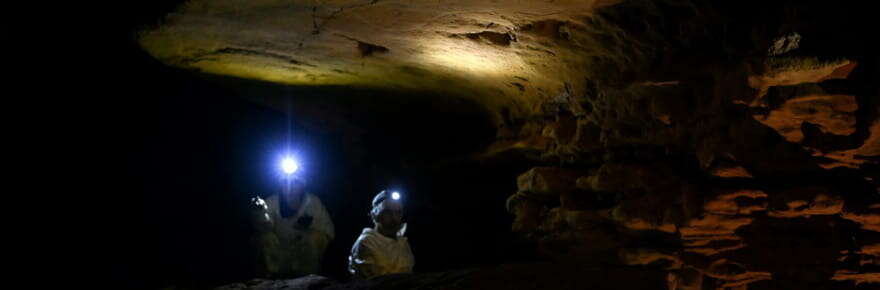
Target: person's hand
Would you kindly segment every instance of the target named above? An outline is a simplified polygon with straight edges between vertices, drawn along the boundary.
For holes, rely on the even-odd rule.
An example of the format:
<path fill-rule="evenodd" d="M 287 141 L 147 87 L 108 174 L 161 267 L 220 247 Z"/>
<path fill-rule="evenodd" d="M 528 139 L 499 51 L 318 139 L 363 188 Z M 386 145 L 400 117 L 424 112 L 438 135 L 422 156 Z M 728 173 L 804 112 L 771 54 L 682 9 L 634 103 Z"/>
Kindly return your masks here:
<path fill-rule="evenodd" d="M 249 203 L 249 209 L 254 212 L 263 212 L 267 210 L 268 208 L 266 202 L 262 198 L 258 197 L 252 197 Z"/>
<path fill-rule="evenodd" d="M 252 224 L 257 231 L 263 232 L 271 230 L 273 222 L 269 214 L 268 208 L 264 200 L 257 197 L 253 198 L 249 204 L 250 219 Z"/>
<path fill-rule="evenodd" d="M 308 229 L 311 225 L 313 221 L 313 217 L 312 216 L 304 215 L 297 220 L 297 224 L 298 228 L 304 229 Z"/>

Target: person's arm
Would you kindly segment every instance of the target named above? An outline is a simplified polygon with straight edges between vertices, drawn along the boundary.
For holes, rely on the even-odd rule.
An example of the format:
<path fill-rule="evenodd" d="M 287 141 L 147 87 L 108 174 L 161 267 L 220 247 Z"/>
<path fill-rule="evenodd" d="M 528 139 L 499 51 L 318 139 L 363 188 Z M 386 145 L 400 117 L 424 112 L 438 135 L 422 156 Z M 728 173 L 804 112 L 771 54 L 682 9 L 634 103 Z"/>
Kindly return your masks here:
<path fill-rule="evenodd" d="M 374 251 L 368 246 L 364 239 L 358 239 L 353 248 L 350 258 L 350 267 L 353 275 L 360 278 L 367 279 L 377 276 L 383 273 L 381 266 L 377 264 L 377 262 Z"/>
<path fill-rule="evenodd" d="M 257 234 L 271 232 L 273 227 L 273 222 L 269 209 L 267 202 L 263 199 L 259 197 L 252 197 L 250 204 L 250 217 L 251 223 L 254 229 Z"/>
<path fill-rule="evenodd" d="M 270 214 L 270 206 L 267 201 L 259 197 L 255 197 L 250 200 L 249 209 L 250 214 L 249 218 L 254 230 L 252 240 L 254 248 L 255 262 L 253 265 L 256 274 L 261 277 L 269 277 L 279 272 L 281 264 L 280 258 L 281 244 L 277 236 L 274 232 L 274 216 Z"/>

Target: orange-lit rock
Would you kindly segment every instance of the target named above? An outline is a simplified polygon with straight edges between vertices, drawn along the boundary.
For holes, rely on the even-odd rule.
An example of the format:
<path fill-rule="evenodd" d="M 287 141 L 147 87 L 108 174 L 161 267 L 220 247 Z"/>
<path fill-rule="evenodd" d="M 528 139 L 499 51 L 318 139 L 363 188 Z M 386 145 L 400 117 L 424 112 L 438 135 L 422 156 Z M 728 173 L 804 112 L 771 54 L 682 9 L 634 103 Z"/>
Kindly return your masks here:
<path fill-rule="evenodd" d="M 801 187 L 791 189 L 771 196 L 772 204 L 772 209 L 768 212 L 768 216 L 780 218 L 808 217 L 812 215 L 832 215 L 840 213 L 844 206 L 844 202 L 842 198 L 831 192 L 828 188 L 816 187 Z"/>
<path fill-rule="evenodd" d="M 634 249 L 621 249 L 619 253 L 621 259 L 625 264 L 632 265 L 645 265 L 660 261 L 668 261 L 673 265 L 677 265 L 681 263 L 680 259 L 676 255 L 668 253 L 664 253 L 654 249 L 636 248 Z"/>
<path fill-rule="evenodd" d="M 706 213 L 704 216 L 690 220 L 683 226 L 679 230 L 683 238 L 692 237 L 719 236 L 731 236 L 735 230 L 741 227 L 752 223 L 753 218 L 744 216 L 732 216 Z"/>
<path fill-rule="evenodd" d="M 875 231 L 880 232 L 880 204 L 874 204 L 862 209 L 849 209 L 845 210 L 841 213 L 841 217 L 848 220 L 861 224 L 861 227 L 866 230 Z"/>
<path fill-rule="evenodd" d="M 875 120 L 871 125 L 869 129 L 869 136 L 860 147 L 851 150 L 835 151 L 826 153 L 816 152 L 816 155 L 825 157 L 831 159 L 831 162 L 820 164 L 823 168 L 829 169 L 837 167 L 842 167 L 857 168 L 868 161 L 870 157 L 878 158 L 876 157 L 880 155 L 880 120 Z"/>
<path fill-rule="evenodd" d="M 876 256 L 876 257 L 880 257 L 880 244 L 873 244 L 869 245 L 866 245 L 861 248 L 860 254 Z"/>
<path fill-rule="evenodd" d="M 841 270 L 834 273 L 832 280 L 845 281 L 851 281 L 858 285 L 865 283 L 880 283 L 880 273 L 873 272 L 869 273 L 862 273 L 854 271 L 846 270 Z"/>
<path fill-rule="evenodd" d="M 706 256 L 712 256 L 723 252 L 736 250 L 745 247 L 746 245 L 739 237 L 732 235 L 728 236 L 701 237 L 693 240 L 684 240 L 683 246 L 686 246 L 685 251 L 700 254 Z"/>
<path fill-rule="evenodd" d="M 706 275 L 720 280 L 724 280 L 724 284 L 720 286 L 723 287 L 730 288 L 743 286 L 753 282 L 772 279 L 772 274 L 765 272 L 756 272 L 748 271 L 745 266 L 738 263 L 732 262 L 725 259 L 720 259 L 710 265 L 708 269 L 705 272 Z"/>
<path fill-rule="evenodd" d="M 746 169 L 740 166 L 734 166 L 724 167 L 720 166 L 712 169 L 710 174 L 714 176 L 726 178 L 749 178 L 754 177 Z"/>
<path fill-rule="evenodd" d="M 813 201 L 797 200 L 789 201 L 786 205 L 787 208 L 783 209 L 770 211 L 768 215 L 773 217 L 782 218 L 800 217 L 814 215 L 830 215 L 839 213 L 843 207 L 843 201 L 840 199 L 831 197 L 824 195 L 818 195 Z"/>
<path fill-rule="evenodd" d="M 854 96 L 846 95 L 807 95 L 787 100 L 782 106 L 772 111 L 765 117 L 755 117 L 762 123 L 776 130 L 789 141 L 797 143 L 802 141 L 804 136 L 801 130 L 802 123 L 806 122 L 817 125 L 823 132 L 838 135 L 848 135 L 855 132 L 856 118 L 854 112 L 859 108 Z"/>
<path fill-rule="evenodd" d="M 749 86 L 759 90 L 758 99 L 766 95 L 768 88 L 774 86 L 788 86 L 806 83 L 815 83 L 831 79 L 845 79 L 857 64 L 847 60 L 824 62 L 814 58 L 777 57 L 779 58 L 770 58 L 768 62 L 764 64 L 763 70 L 766 72 L 760 75 L 752 75 L 748 77 Z"/>
<path fill-rule="evenodd" d="M 705 211 L 713 214 L 732 215 L 748 215 L 755 211 L 762 211 L 767 209 L 767 195 L 763 192 L 759 190 L 734 190 L 736 191 L 723 192 L 717 195 L 714 199 L 707 201 L 704 207 Z"/>

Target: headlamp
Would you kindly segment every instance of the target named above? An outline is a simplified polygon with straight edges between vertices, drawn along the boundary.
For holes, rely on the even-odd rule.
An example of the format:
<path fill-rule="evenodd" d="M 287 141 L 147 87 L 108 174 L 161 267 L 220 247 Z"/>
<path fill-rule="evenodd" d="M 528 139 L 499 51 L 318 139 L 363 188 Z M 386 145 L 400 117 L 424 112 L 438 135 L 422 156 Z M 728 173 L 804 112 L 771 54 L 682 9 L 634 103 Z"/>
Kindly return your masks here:
<path fill-rule="evenodd" d="M 294 173 L 298 170 L 299 166 L 297 162 L 293 159 L 289 157 L 285 157 L 282 161 L 281 163 L 281 167 L 284 173 L 289 175 Z"/>

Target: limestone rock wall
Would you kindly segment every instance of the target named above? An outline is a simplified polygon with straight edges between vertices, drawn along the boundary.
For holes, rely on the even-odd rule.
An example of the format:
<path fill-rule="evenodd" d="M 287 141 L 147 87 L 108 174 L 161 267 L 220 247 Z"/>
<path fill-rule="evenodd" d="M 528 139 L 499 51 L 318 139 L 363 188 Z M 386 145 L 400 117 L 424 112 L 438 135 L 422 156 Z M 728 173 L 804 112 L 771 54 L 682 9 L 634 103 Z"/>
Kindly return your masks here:
<path fill-rule="evenodd" d="M 598 14 L 605 28 L 616 25 L 620 36 L 638 43 L 655 43 L 642 52 L 639 64 L 613 75 L 585 79 L 584 91 L 564 92 L 559 101 L 545 103 L 544 116 L 527 125 L 543 140 L 528 153 L 537 166 L 519 176 L 518 191 L 508 199 L 508 210 L 516 217 L 511 229 L 536 242 L 542 254 L 552 259 L 652 266 L 668 270 L 668 289 L 829 289 L 877 286 L 880 281 L 875 247 L 880 240 L 880 196 L 878 178 L 878 65 L 878 55 L 867 42 L 854 43 L 847 50 L 834 41 L 857 35 L 864 28 L 833 13 L 857 8 L 823 11 L 823 3 L 778 3 L 748 19 L 739 18 L 744 11 L 717 3 L 694 2 L 690 7 L 654 2 L 664 13 L 624 10 L 636 0 L 603 9 Z M 690 21 L 671 20 L 669 15 L 682 15 Z M 832 26 L 840 36 L 823 25 Z"/>

